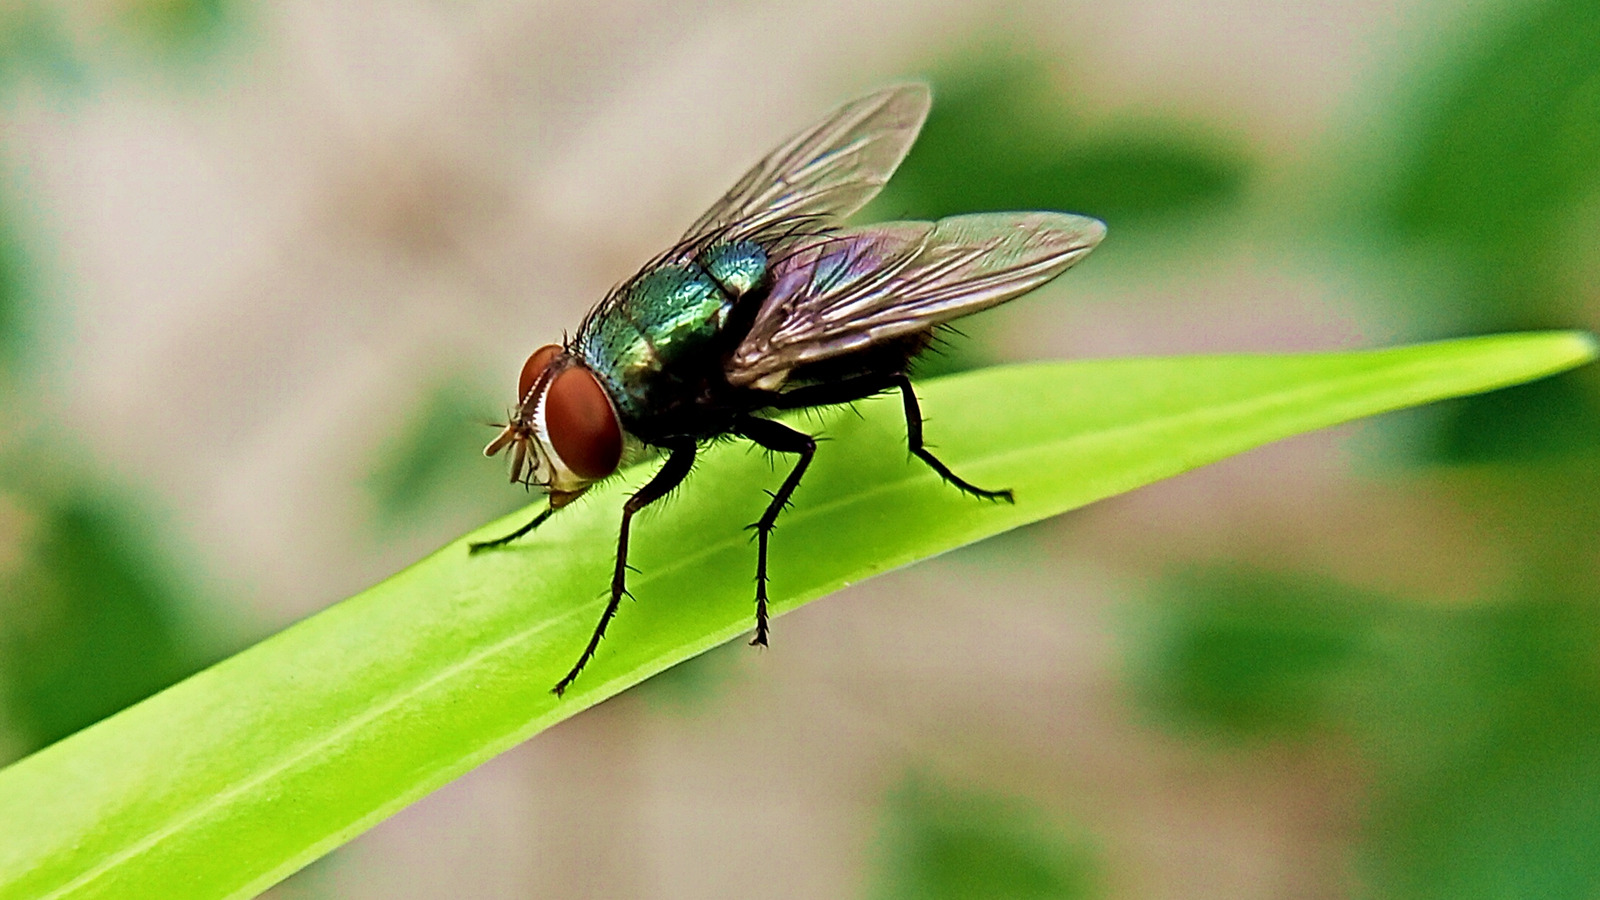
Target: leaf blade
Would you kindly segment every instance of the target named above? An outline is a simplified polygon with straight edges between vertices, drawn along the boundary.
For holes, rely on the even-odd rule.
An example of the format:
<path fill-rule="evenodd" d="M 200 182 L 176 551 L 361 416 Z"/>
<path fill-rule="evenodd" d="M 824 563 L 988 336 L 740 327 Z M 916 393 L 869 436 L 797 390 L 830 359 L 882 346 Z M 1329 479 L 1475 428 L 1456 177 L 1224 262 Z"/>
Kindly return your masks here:
<path fill-rule="evenodd" d="M 740 526 L 755 516 L 778 478 L 759 457 L 725 445 L 715 449 L 670 509 L 636 522 L 634 594 L 601 653 L 563 701 L 548 695 L 598 617 L 621 495 L 649 473 L 636 471 L 594 493 L 510 550 L 469 558 L 459 540 L 395 576 L 108 720 L 0 772 L 0 897 L 215 897 L 252 895 L 456 776 L 555 722 L 747 629 L 754 555 Z M 1016 506 L 982 504 L 939 486 L 933 473 L 905 458 L 903 427 L 894 399 L 864 403 L 859 418 L 831 412 L 824 429 L 830 437 L 774 541 L 772 566 L 780 613 L 855 580 L 1285 437 L 1358 417 L 1541 377 L 1594 359 L 1594 339 L 1576 332 L 1502 336 L 1352 353 L 1090 361 L 1009 367 L 937 380 L 918 387 L 940 454 L 968 479 L 1017 490 Z M 521 522 L 510 517 L 473 537 L 492 536 Z"/>

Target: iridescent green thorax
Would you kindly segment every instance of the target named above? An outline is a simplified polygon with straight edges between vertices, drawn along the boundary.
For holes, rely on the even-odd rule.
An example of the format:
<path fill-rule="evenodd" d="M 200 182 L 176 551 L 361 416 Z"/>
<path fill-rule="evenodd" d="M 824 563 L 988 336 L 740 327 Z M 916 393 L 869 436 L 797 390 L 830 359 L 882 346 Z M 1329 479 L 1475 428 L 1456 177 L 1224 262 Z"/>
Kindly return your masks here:
<path fill-rule="evenodd" d="M 709 275 L 729 294 L 736 298 L 755 288 L 766 274 L 768 267 L 768 257 L 763 248 L 754 242 L 742 241 L 715 245 L 701 255 L 699 261 Z"/>
<path fill-rule="evenodd" d="M 678 389 L 680 363 L 702 361 L 697 355 L 725 326 L 737 299 L 760 283 L 766 274 L 768 262 L 763 248 L 750 241 L 713 245 L 691 261 L 657 266 L 622 287 L 583 327 L 575 343 L 575 350 L 603 382 L 626 420 L 646 416 L 662 399 L 660 394 Z"/>

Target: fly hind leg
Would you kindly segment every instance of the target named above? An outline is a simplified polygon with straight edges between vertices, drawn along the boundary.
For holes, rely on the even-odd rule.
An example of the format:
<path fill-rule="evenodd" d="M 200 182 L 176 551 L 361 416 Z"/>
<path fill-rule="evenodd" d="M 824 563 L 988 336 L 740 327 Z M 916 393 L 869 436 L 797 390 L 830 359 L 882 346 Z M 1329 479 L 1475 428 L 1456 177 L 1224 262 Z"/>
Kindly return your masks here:
<path fill-rule="evenodd" d="M 814 438 L 773 420 L 747 416 L 734 425 L 736 433 L 769 450 L 800 455 L 799 459 L 778 490 L 771 495 L 771 501 L 758 522 L 752 526 L 758 533 L 757 595 L 756 600 L 756 632 L 751 644 L 765 646 L 768 641 L 768 544 L 778 516 L 785 507 L 814 456 L 817 444 Z"/>
<path fill-rule="evenodd" d="M 908 446 L 910 452 L 934 470 L 942 479 L 971 496 L 996 501 L 1015 502 L 1010 489 L 992 491 L 977 487 L 956 475 L 924 446 L 922 418 L 919 405 L 908 376 L 901 372 L 885 376 L 864 376 L 836 383 L 804 386 L 778 395 L 772 402 L 772 408 L 783 410 L 844 403 L 866 398 L 885 390 L 897 389 L 901 392 L 906 420 Z"/>
<path fill-rule="evenodd" d="M 967 494 L 983 499 L 1014 503 L 1013 492 L 1008 489 L 993 491 L 979 488 L 956 475 L 941 461 L 925 448 L 923 440 L 923 421 L 919 405 L 908 376 L 902 372 L 891 379 L 890 383 L 901 391 L 906 421 L 908 446 L 911 453 L 923 461 L 946 481 Z"/>

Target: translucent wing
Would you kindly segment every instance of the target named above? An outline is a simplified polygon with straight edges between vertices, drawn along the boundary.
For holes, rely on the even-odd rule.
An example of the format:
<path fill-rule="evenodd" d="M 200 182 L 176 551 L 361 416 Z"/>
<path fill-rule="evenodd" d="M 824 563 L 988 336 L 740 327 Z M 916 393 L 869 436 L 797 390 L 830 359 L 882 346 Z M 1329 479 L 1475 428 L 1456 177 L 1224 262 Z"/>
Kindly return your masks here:
<path fill-rule="evenodd" d="M 692 225 L 682 243 L 694 245 L 711 236 L 735 240 L 760 237 L 778 226 L 790 231 L 797 225 L 829 226 L 859 209 L 878 193 L 908 152 L 926 117 L 931 100 L 928 88 L 920 83 L 895 86 L 845 104 L 816 125 L 780 146 L 744 175 L 730 191 Z"/>
<path fill-rule="evenodd" d="M 727 377 L 732 384 L 776 389 L 793 368 L 918 332 L 1012 299 L 1053 279 L 1088 253 L 1105 235 L 1105 225 L 1091 218 L 1052 212 L 967 214 L 929 222 L 893 222 L 813 238 L 774 262 L 772 287 L 747 334 L 725 365 Z"/>

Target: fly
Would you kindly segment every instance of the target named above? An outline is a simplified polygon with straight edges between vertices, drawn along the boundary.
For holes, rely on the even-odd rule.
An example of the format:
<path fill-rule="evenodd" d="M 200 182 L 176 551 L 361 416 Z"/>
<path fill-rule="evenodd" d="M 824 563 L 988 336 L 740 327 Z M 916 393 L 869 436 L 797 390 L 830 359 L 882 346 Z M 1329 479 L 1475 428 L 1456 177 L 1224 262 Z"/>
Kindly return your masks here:
<path fill-rule="evenodd" d="M 625 593 L 630 523 L 636 514 L 677 487 L 690 472 L 699 447 L 728 434 L 797 459 L 754 527 L 758 542 L 754 646 L 768 641 L 768 544 L 775 525 L 815 454 L 815 438 L 769 417 L 766 413 L 845 403 L 894 390 L 902 397 L 910 451 L 954 487 L 979 499 L 1012 501 L 1011 491 L 982 489 L 957 476 L 922 444 L 922 419 L 907 368 L 942 324 L 1015 298 L 1055 278 L 1089 252 L 1106 234 L 1103 222 L 1060 212 L 1000 212 L 845 228 L 841 222 L 876 195 L 905 157 L 926 118 L 932 98 L 923 84 L 906 83 L 847 103 L 761 160 L 675 244 L 600 301 L 566 344 L 535 349 L 520 371 L 515 415 L 484 452 L 486 456 L 510 448 L 511 481 L 546 489 L 550 503 L 531 522 L 502 538 L 470 545 L 474 553 L 517 540 L 620 467 L 626 445 L 642 444 L 665 453 L 664 465 L 624 503 L 608 603 L 575 665 L 552 689 L 562 695 L 592 658 Z"/>

